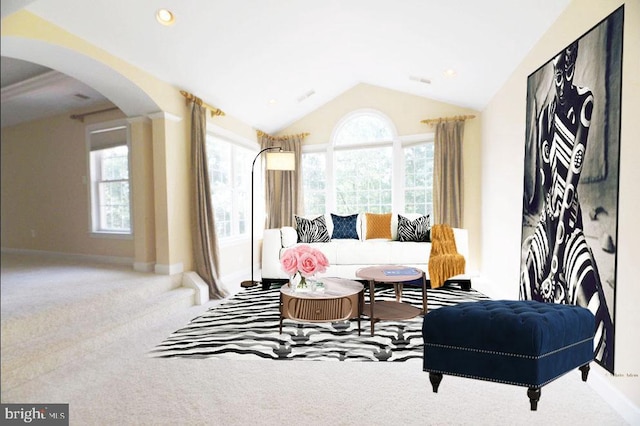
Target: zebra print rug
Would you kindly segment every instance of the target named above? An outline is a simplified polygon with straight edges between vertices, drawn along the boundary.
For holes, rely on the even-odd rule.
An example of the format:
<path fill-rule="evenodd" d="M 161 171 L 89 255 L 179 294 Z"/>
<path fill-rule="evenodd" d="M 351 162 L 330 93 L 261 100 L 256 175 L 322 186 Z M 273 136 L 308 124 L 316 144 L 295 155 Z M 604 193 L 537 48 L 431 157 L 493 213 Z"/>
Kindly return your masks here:
<path fill-rule="evenodd" d="M 404 361 L 414 358 L 422 358 L 423 351 L 422 326 L 422 316 L 402 321 L 381 321 L 376 323 L 374 336 L 370 336 L 370 323 L 366 317 L 361 320 L 361 336 L 358 335 L 358 325 L 356 320 L 327 323 L 302 323 L 284 319 L 282 334 L 279 333 L 279 286 L 264 292 L 259 286 L 243 290 L 231 299 L 209 310 L 172 334 L 148 354 L 152 357 L 165 358 L 224 358 L 247 359 L 301 360 L 370 361 Z M 468 291 L 453 286 L 433 290 L 428 288 L 428 311 L 462 302 L 482 300 L 488 297 L 472 289 Z M 421 307 L 421 288 L 416 286 L 404 286 L 403 301 Z M 393 286 L 384 285 L 376 288 L 376 300 L 395 300 Z"/>

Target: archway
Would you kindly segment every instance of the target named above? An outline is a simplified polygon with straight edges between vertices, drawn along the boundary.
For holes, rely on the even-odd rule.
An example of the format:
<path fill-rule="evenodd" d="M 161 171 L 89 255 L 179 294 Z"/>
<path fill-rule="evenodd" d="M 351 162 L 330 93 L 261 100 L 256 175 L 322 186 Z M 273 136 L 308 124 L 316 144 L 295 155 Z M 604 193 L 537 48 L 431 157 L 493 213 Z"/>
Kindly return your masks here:
<path fill-rule="evenodd" d="M 2 36 L 2 55 L 27 61 L 54 69 L 78 80 L 98 91 L 123 111 L 126 116 L 130 117 L 141 116 L 160 111 L 162 108 L 146 93 L 138 86 L 122 74 L 105 64 L 80 52 L 39 40 L 10 36 Z"/>

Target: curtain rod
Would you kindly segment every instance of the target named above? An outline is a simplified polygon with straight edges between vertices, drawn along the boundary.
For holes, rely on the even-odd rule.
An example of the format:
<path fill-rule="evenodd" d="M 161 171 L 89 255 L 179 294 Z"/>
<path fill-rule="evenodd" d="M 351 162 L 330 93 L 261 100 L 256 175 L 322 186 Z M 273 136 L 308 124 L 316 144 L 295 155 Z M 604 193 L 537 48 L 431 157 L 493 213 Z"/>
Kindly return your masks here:
<path fill-rule="evenodd" d="M 224 116 L 225 114 L 223 111 L 208 104 L 204 102 L 199 98 L 192 94 L 181 89 L 180 93 L 186 98 L 187 102 L 192 101 L 196 103 L 201 106 L 203 106 L 209 110 L 211 114 L 211 117 L 218 116 Z"/>
<path fill-rule="evenodd" d="M 117 107 L 111 107 L 105 109 L 79 114 L 74 114 L 70 116 L 71 119 L 75 119 L 84 122 L 84 117 L 101 113 L 120 109 Z"/>
<path fill-rule="evenodd" d="M 443 122 L 454 121 L 464 121 L 468 119 L 472 119 L 475 118 L 475 115 L 460 115 L 458 116 L 444 117 L 432 119 L 425 119 L 420 122 L 426 124 L 430 125 L 439 123 Z"/>
<path fill-rule="evenodd" d="M 256 131 L 258 138 L 265 137 L 266 137 L 273 141 L 287 140 L 290 138 L 294 136 L 298 136 L 303 138 L 308 136 L 311 134 L 309 133 L 301 133 L 296 135 L 292 135 L 278 136 L 279 137 L 272 136 L 260 130 L 256 130 Z"/>

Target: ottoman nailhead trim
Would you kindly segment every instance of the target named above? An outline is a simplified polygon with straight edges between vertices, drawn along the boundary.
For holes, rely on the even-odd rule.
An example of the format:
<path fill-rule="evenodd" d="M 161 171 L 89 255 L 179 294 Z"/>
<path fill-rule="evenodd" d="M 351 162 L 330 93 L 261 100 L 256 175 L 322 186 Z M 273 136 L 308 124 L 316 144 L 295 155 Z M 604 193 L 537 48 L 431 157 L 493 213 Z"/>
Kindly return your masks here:
<path fill-rule="evenodd" d="M 570 348 L 574 346 L 582 344 L 593 339 L 590 337 L 577 342 L 576 342 L 541 355 L 535 356 L 495 351 L 455 346 L 424 342 L 424 346 L 430 346 L 448 349 L 452 349 L 466 351 L 499 355 L 506 356 L 529 359 L 537 360 L 554 354 Z"/>
<path fill-rule="evenodd" d="M 487 381 L 506 384 L 521 386 L 532 387 L 541 387 L 560 377 L 564 375 L 569 372 L 564 372 L 542 383 L 538 384 L 530 384 L 503 380 L 477 376 L 445 371 L 428 369 L 424 369 L 424 371 L 432 373 L 437 373 L 451 375 L 455 376 Z"/>

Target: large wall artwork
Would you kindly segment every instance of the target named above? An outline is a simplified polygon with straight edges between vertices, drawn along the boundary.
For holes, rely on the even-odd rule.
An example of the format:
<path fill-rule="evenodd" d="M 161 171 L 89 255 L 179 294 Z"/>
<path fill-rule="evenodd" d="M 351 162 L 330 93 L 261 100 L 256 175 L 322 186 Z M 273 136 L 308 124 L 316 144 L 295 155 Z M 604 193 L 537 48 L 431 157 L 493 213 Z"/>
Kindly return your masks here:
<path fill-rule="evenodd" d="M 622 50 L 624 10 L 622 6 L 581 37 L 567 46 L 528 77 L 524 188 L 522 223 L 522 258 L 519 297 L 524 300 L 580 305 L 589 308 L 596 317 L 594 360 L 610 372 L 614 373 L 614 314 L 615 308 L 617 220 L 619 175 Z"/>

